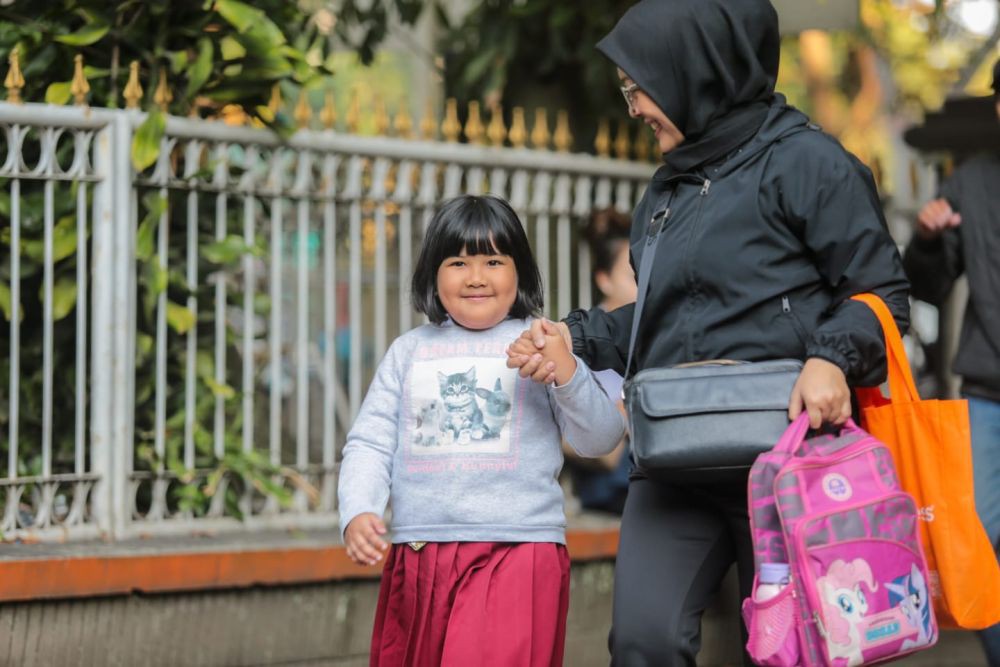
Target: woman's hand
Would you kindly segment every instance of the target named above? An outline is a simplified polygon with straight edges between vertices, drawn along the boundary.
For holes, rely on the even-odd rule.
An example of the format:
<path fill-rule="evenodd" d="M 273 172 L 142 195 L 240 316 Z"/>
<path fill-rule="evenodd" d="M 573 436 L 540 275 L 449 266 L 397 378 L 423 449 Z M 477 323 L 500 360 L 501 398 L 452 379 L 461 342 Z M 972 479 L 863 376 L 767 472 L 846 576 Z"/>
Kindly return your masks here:
<path fill-rule="evenodd" d="M 360 565 L 374 565 L 382 559 L 382 554 L 389 546 L 380 536 L 386 534 L 387 530 L 383 521 L 376 515 L 372 513 L 362 513 L 353 518 L 345 530 L 344 537 L 347 555 L 351 560 Z"/>
<path fill-rule="evenodd" d="M 811 428 L 816 429 L 825 424 L 842 425 L 851 415 L 851 403 L 850 392 L 843 371 L 835 364 L 820 358 L 810 358 L 806 362 L 792 390 L 789 405 L 788 415 L 790 420 L 795 420 L 805 410 L 808 414 Z"/>
<path fill-rule="evenodd" d="M 546 319 L 537 319 L 532 321 L 529 329 L 525 331 L 508 348 L 508 356 L 507 367 L 519 369 L 519 375 L 523 378 L 531 377 L 534 381 L 549 384 L 555 381 L 555 363 L 547 361 L 539 351 L 544 349 L 546 335 L 561 335 L 566 345 L 568 350 L 572 350 L 572 339 L 567 324 L 560 322 L 552 322 Z"/>

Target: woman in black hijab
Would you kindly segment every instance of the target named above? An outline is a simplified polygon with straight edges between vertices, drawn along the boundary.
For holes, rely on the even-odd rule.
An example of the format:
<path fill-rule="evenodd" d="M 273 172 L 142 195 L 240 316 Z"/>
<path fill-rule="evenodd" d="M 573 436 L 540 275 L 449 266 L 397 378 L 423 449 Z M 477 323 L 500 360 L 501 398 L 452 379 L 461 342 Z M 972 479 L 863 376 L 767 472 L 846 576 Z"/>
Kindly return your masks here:
<path fill-rule="evenodd" d="M 848 300 L 854 293 L 875 292 L 886 302 L 903 332 L 908 325 L 908 287 L 895 244 L 889 236 L 870 171 L 774 91 L 780 53 L 776 13 L 766 0 L 642 0 L 630 9 L 597 47 L 616 65 L 631 116 L 649 125 L 664 156 L 633 216 L 632 262 L 656 262 L 637 334 L 634 370 L 715 359 L 758 361 L 795 357 L 805 362 L 789 402 L 790 419 L 807 410 L 812 427 L 842 423 L 851 415 L 850 386 L 878 385 L 886 376 L 884 343 L 879 323 L 866 305 Z M 742 597 L 749 596 L 753 578 L 753 557 L 746 500 L 746 480 L 680 484 L 651 480 L 638 468 L 632 475 L 621 527 L 610 643 L 613 665 L 694 665 L 700 642 L 700 619 L 730 565 L 737 563 Z M 573 311 L 560 324 L 539 320 L 511 346 L 509 364 L 540 381 L 553 381 L 543 355 L 544 333 L 561 332 L 591 369 L 611 368 L 624 374 L 633 316 L 632 304 L 613 311 Z M 670 214 L 653 257 L 641 257 L 646 223 L 669 204 Z"/>

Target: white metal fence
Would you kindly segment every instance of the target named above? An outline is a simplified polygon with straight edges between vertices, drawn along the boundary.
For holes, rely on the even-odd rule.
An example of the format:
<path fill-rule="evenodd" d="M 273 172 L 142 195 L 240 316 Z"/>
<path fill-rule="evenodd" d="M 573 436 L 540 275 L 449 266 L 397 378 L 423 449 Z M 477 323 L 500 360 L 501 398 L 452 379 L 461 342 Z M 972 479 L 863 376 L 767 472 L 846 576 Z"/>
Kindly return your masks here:
<path fill-rule="evenodd" d="M 169 117 L 158 162 L 144 173 L 135 173 L 129 160 L 133 136 L 144 115 L 134 111 L 0 104 L 0 220 L 4 219 L 0 249 L 0 299 L 8 341 L 0 344 L 0 373 L 10 378 L 0 402 L 8 469 L 0 479 L 3 536 L 46 539 L 117 538 L 153 533 L 335 524 L 335 474 L 341 445 L 375 366 L 394 336 L 418 323 L 406 292 L 421 235 L 438 201 L 463 192 L 492 192 L 508 198 L 527 225 L 547 287 L 547 308 L 553 317 L 590 302 L 589 260 L 579 240 L 580 224 L 596 208 L 631 209 L 653 166 L 585 155 L 301 131 L 284 143 L 268 131 Z"/>

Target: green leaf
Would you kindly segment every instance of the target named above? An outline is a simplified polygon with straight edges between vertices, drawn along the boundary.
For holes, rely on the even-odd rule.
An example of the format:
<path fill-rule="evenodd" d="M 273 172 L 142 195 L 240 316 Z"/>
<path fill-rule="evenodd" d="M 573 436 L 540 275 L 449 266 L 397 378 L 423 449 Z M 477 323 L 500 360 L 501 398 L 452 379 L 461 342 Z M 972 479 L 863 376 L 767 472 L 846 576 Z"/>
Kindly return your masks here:
<path fill-rule="evenodd" d="M 148 114 L 146 119 L 139 127 L 133 140 L 131 155 L 133 164 L 137 171 L 143 171 L 155 162 L 159 156 L 161 141 L 165 131 L 166 121 L 164 114 L 158 109 L 151 109 Z"/>
<path fill-rule="evenodd" d="M 169 273 L 161 264 L 158 258 L 149 263 L 149 289 L 151 297 L 157 297 L 167 288 L 168 284 Z"/>
<path fill-rule="evenodd" d="M 215 10 L 240 33 L 247 32 L 259 18 L 263 13 L 251 6 L 235 0 L 217 0 L 215 3 Z"/>
<path fill-rule="evenodd" d="M 11 321 L 11 309 L 12 311 L 11 301 L 12 297 L 10 289 L 6 282 L 0 282 L 0 310 L 2 310 L 7 321 Z"/>
<path fill-rule="evenodd" d="M 64 216 L 54 225 L 52 233 L 53 257 L 53 262 L 58 262 L 70 256 L 76 251 L 77 239 L 76 220 L 74 216 Z M 22 239 L 22 253 L 39 264 L 45 262 L 44 251 L 44 241 L 40 239 Z"/>
<path fill-rule="evenodd" d="M 227 384 L 217 382 L 214 378 L 208 376 L 202 378 L 204 382 L 215 396 L 220 397 L 227 400 L 233 398 L 236 394 L 235 389 Z"/>
<path fill-rule="evenodd" d="M 65 35 L 55 36 L 53 39 L 58 42 L 72 46 L 85 46 L 93 44 L 101 39 L 110 30 L 110 25 L 101 21 L 97 21 L 84 26 L 75 32 Z"/>
<path fill-rule="evenodd" d="M 153 255 L 155 251 L 155 237 L 161 217 L 167 207 L 167 198 L 157 191 L 151 191 L 144 195 L 142 201 L 146 213 L 137 231 L 136 240 L 136 257 L 141 261 L 148 261 Z"/>
<path fill-rule="evenodd" d="M 136 241 L 136 258 L 140 261 L 148 261 L 152 258 L 154 251 L 154 239 L 158 228 L 159 216 L 147 215 L 137 230 Z"/>
<path fill-rule="evenodd" d="M 170 61 L 170 69 L 172 74 L 177 74 L 183 71 L 188 66 L 189 55 L 187 50 L 181 50 L 167 53 Z"/>
<path fill-rule="evenodd" d="M 141 332 L 136 332 L 136 353 L 139 360 L 145 359 L 152 351 L 154 343 L 154 339 L 151 335 Z"/>
<path fill-rule="evenodd" d="M 53 283 L 52 304 L 53 321 L 59 321 L 68 315 L 75 308 L 77 293 L 77 286 L 75 278 L 63 277 Z M 39 290 L 39 300 L 44 302 L 44 283 Z"/>
<path fill-rule="evenodd" d="M 213 62 L 213 47 L 211 42 L 208 38 L 203 38 L 198 43 L 199 51 L 195 60 L 188 72 L 188 80 L 185 93 L 186 97 L 191 98 L 195 93 L 199 91 L 211 75 Z"/>
<path fill-rule="evenodd" d="M 85 77 L 89 80 L 97 79 L 106 77 L 110 75 L 110 69 L 104 68 L 93 67 L 89 65 L 85 65 L 83 69 Z"/>
<path fill-rule="evenodd" d="M 194 312 L 187 308 L 171 301 L 167 301 L 166 306 L 166 316 L 168 325 L 179 334 L 185 334 L 194 327 L 196 320 L 196 316 Z"/>
<path fill-rule="evenodd" d="M 229 235 L 224 239 L 201 247 L 201 254 L 206 260 L 215 264 L 226 265 L 234 263 L 249 251 L 249 250 L 241 237 L 236 235 Z"/>
<path fill-rule="evenodd" d="M 64 105 L 68 103 L 72 96 L 71 89 L 71 81 L 64 82 L 55 82 L 50 84 L 47 88 L 45 94 L 45 102 L 49 104 L 58 105 Z"/>
<path fill-rule="evenodd" d="M 233 37 L 228 35 L 220 41 L 220 49 L 223 60 L 228 61 L 240 59 L 247 55 L 246 49 Z"/>

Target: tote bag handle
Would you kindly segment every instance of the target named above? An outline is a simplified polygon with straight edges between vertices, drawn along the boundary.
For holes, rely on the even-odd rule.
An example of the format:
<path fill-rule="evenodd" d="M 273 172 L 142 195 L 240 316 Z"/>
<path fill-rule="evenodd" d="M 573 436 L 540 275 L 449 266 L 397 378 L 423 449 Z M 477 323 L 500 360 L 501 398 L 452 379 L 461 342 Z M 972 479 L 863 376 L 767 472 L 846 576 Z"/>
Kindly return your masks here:
<path fill-rule="evenodd" d="M 883 331 L 886 349 L 889 390 L 890 394 L 889 401 L 902 403 L 920 401 L 919 397 L 899 330 L 892 315 L 882 299 L 873 293 L 865 293 L 852 296 L 852 300 L 862 302 L 870 308 L 879 320 Z M 878 387 L 857 387 L 856 391 L 861 408 L 887 404 Z"/>

